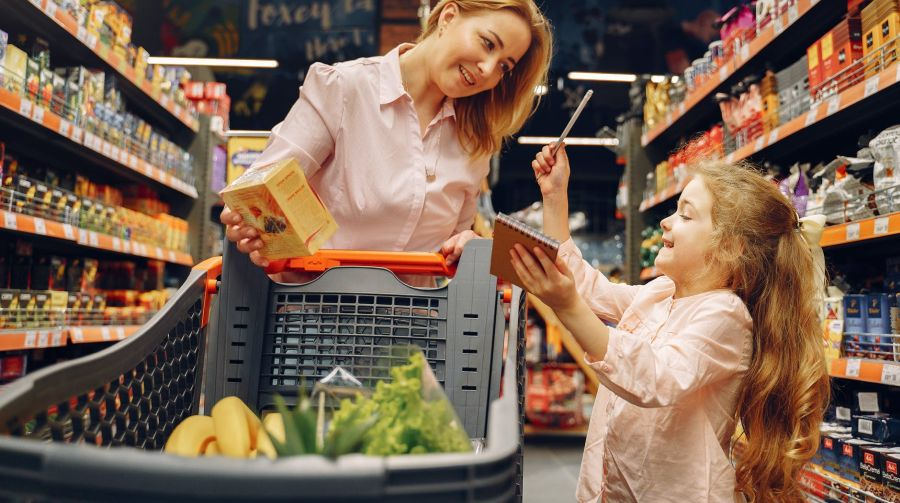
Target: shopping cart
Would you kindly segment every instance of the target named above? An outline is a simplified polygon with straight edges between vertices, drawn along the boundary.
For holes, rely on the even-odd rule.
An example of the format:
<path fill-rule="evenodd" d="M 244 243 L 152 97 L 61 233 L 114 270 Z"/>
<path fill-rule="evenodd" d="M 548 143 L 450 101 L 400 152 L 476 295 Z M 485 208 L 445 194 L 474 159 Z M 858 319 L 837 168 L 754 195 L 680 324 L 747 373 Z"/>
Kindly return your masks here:
<path fill-rule="evenodd" d="M 316 280 L 300 285 L 277 284 L 231 246 L 223 258 L 210 259 L 195 267 L 173 300 L 135 335 L 100 352 L 38 371 L 11 384 L 0 396 L 0 497 L 17 500 L 142 501 L 182 500 L 231 501 L 514 501 L 521 500 L 524 295 L 517 289 L 512 297 L 507 331 L 503 296 L 489 272 L 491 240 L 472 240 L 466 247 L 451 282 L 442 288 L 410 288 L 393 274 L 450 272 L 438 254 L 320 254 L 317 258 L 289 260 L 286 267 L 323 272 Z M 299 384 L 309 386 L 339 364 L 370 385 L 386 377 L 394 344 L 414 344 L 420 346 L 473 439 L 484 439 L 484 449 L 478 453 L 379 457 L 348 455 L 332 461 L 316 456 L 269 459 L 183 458 L 159 452 L 176 424 L 201 410 L 201 397 L 207 408 L 224 396 L 235 395 L 260 410 L 270 407 L 276 392 L 295 402 Z M 348 264 L 376 264 L 387 268 L 354 266 Z M 509 342 L 504 359 L 504 332 Z"/>

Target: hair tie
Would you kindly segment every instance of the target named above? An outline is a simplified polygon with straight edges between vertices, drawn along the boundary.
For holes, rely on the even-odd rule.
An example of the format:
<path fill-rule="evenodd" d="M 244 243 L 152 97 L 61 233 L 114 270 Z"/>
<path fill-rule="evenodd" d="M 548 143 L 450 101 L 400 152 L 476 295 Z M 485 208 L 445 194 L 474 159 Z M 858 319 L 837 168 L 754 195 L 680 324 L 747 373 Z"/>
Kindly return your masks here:
<path fill-rule="evenodd" d="M 817 308 L 824 302 L 825 292 L 825 269 L 824 254 L 820 244 L 824 230 L 826 219 L 825 215 L 820 214 L 799 218 L 797 228 L 808 247 L 812 255 L 814 263 L 814 272 L 815 286 L 814 297 L 816 304 L 817 312 L 821 314 L 821 309 Z"/>

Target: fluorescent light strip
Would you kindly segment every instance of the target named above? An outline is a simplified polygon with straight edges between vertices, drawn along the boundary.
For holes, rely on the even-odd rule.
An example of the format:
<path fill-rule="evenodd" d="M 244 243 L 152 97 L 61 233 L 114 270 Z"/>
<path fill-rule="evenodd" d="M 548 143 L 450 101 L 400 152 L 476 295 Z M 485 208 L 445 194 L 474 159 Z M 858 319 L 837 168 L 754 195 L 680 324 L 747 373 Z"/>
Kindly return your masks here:
<path fill-rule="evenodd" d="M 264 136 L 266 137 L 270 135 L 270 131 L 266 130 L 229 130 L 225 132 L 225 135 L 230 137 L 247 136 L 257 136 L 261 137 Z"/>
<path fill-rule="evenodd" d="M 617 138 L 574 137 L 568 137 L 564 143 L 568 146 L 618 146 L 619 142 Z M 546 145 L 558 141 L 558 137 L 528 136 L 520 136 L 516 141 L 520 144 Z"/>
<path fill-rule="evenodd" d="M 628 83 L 633 82 L 637 79 L 637 75 L 633 74 L 594 72 L 568 72 L 568 78 L 572 80 L 585 80 L 592 81 L 615 82 L 621 82 Z M 651 75 L 651 81 L 657 83 L 664 81 L 665 76 L 661 75 Z"/>
<path fill-rule="evenodd" d="M 225 67 L 264 68 L 277 68 L 279 65 L 278 61 L 269 59 L 238 59 L 216 58 L 191 58 L 169 57 L 150 57 L 147 61 L 151 64 L 175 66 L 202 66 Z"/>

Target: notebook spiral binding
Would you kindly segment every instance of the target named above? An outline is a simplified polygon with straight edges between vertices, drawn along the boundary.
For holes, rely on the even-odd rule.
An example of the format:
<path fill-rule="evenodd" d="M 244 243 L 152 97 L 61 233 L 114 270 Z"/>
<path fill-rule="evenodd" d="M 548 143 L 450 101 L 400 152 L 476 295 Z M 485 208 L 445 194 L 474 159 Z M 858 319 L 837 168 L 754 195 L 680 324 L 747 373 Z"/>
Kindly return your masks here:
<path fill-rule="evenodd" d="M 502 213 L 498 213 L 496 219 L 498 223 L 502 223 L 508 227 L 532 239 L 549 248 L 558 249 L 560 245 L 558 241 L 529 226 L 525 223 L 519 220 Z"/>

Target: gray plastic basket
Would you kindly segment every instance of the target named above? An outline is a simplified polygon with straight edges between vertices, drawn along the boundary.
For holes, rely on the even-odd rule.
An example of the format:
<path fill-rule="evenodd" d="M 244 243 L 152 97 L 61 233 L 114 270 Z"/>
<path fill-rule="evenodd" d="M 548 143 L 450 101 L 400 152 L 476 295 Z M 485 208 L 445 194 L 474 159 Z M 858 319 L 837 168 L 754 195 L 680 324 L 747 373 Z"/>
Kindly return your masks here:
<path fill-rule="evenodd" d="M 226 252 L 219 292 L 211 304 L 205 305 L 207 274 L 195 268 L 172 302 L 132 337 L 95 354 L 38 371 L 12 384 L 0 396 L 0 457 L 0 499 L 35 501 L 158 501 L 167 499 L 207 501 L 512 501 L 521 500 L 522 395 L 522 345 L 519 321 L 523 319 L 524 295 L 514 295 L 509 324 L 509 345 L 500 399 L 504 311 L 495 281 L 488 273 L 490 241 L 476 240 L 467 245 L 454 280 L 445 288 L 417 289 L 404 285 L 385 269 L 336 267 L 306 285 L 278 285 L 231 248 Z M 316 455 L 275 460 L 189 459 L 157 453 L 178 421 L 199 411 L 199 377 L 206 361 L 205 403 L 233 394 L 264 409 L 274 393 L 297 394 L 296 377 L 304 374 L 311 382 L 333 362 L 363 374 L 370 384 L 383 376 L 368 352 L 410 342 L 422 347 L 472 437 L 486 437 L 486 449 L 480 453 L 381 457 L 350 455 L 331 462 Z M 332 308 L 348 317 L 344 323 L 331 323 Z M 201 321 L 210 312 L 209 331 Z M 352 327 L 352 333 L 341 334 L 341 327 Z M 300 336 L 320 335 L 314 342 Z M 299 319 L 290 306 L 300 306 Z"/>

